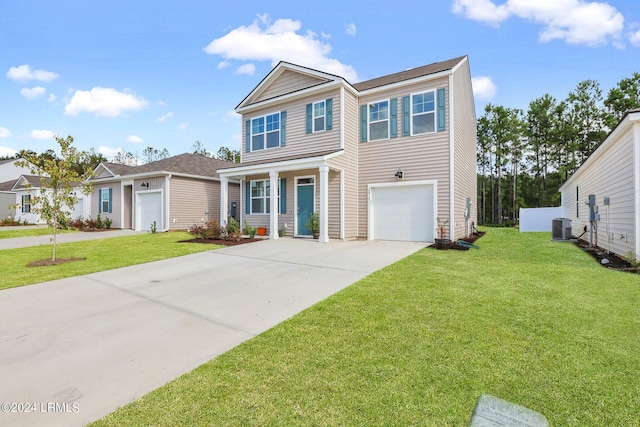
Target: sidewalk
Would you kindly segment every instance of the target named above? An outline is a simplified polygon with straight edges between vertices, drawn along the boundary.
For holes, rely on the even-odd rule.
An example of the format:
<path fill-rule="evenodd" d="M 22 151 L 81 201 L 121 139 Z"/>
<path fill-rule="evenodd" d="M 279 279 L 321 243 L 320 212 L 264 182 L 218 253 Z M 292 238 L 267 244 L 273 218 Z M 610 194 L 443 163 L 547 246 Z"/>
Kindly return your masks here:
<path fill-rule="evenodd" d="M 81 241 L 101 239 L 147 233 L 147 231 L 136 231 L 128 229 L 113 229 L 113 230 L 90 232 L 77 232 L 57 234 L 57 244 Z M 51 244 L 51 239 L 52 235 L 44 235 L 40 236 L 35 236 L 0 239 L 0 250 L 11 249 Z M 9 230 L 11 227 L 7 227 Z M 19 228 L 24 229 L 24 227 Z"/>

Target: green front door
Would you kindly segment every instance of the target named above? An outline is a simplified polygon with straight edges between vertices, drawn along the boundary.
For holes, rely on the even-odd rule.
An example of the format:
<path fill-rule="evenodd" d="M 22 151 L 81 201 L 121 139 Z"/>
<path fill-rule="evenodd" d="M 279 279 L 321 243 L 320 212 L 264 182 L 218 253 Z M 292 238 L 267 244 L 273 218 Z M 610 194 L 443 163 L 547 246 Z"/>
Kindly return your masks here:
<path fill-rule="evenodd" d="M 314 209 L 314 178 L 299 178 L 297 181 L 297 224 L 296 235 L 312 235 L 312 233 L 306 226 L 308 220 Z"/>

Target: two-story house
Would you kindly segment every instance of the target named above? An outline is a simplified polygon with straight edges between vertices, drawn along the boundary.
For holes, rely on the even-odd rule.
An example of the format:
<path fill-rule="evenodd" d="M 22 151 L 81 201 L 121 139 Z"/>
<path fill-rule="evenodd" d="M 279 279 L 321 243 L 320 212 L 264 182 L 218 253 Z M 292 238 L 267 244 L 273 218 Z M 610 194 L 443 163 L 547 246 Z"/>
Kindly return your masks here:
<path fill-rule="evenodd" d="M 320 219 L 320 240 L 363 238 L 372 239 L 433 242 L 436 237 L 437 218 L 446 223 L 447 237 L 458 238 L 467 235 L 476 217 L 476 120 L 468 58 L 464 56 L 353 84 L 339 76 L 285 62 L 279 63 L 235 109 L 243 118 L 241 164 L 217 170 L 221 180 L 221 222 L 226 222 L 229 206 L 228 181 L 241 181 L 241 219 L 251 225 L 267 227 L 271 238 L 277 238 L 279 229 L 289 236 L 302 237 L 311 236 L 306 222 L 312 212 L 318 212 Z"/>

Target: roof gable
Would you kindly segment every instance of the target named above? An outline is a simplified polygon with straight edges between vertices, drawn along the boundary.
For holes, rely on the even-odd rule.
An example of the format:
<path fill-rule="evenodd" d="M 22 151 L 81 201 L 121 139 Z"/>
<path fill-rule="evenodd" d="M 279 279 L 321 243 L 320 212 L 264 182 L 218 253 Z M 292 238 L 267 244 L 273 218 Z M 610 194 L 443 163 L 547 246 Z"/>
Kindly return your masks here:
<path fill-rule="evenodd" d="M 21 175 L 15 182 L 13 186 L 12 185 L 12 190 L 16 190 L 32 188 L 41 188 L 43 179 L 48 182 L 49 178 L 47 177 L 42 177 L 35 175 Z"/>
<path fill-rule="evenodd" d="M 302 91 L 302 90 L 337 81 L 344 81 L 341 77 L 331 74 L 289 63 L 281 61 L 252 91 L 236 108 L 236 110 L 259 102 Z"/>

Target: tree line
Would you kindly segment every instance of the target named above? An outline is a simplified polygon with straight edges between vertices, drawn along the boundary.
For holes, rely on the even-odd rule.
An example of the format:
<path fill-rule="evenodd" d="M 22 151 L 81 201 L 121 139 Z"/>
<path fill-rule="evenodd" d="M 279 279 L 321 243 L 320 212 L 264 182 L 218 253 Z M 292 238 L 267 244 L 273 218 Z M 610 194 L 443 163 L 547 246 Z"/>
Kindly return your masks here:
<path fill-rule="evenodd" d="M 559 188 L 600 145 L 628 111 L 640 108 L 640 73 L 634 72 L 631 77 L 623 78 L 605 96 L 597 80 L 584 80 L 563 100 L 558 100 L 548 93 L 530 102 L 527 111 L 488 103 L 477 123 L 478 213 L 478 223 L 483 224 L 517 223 L 519 208 L 524 207 L 547 207 L 560 205 Z"/>

